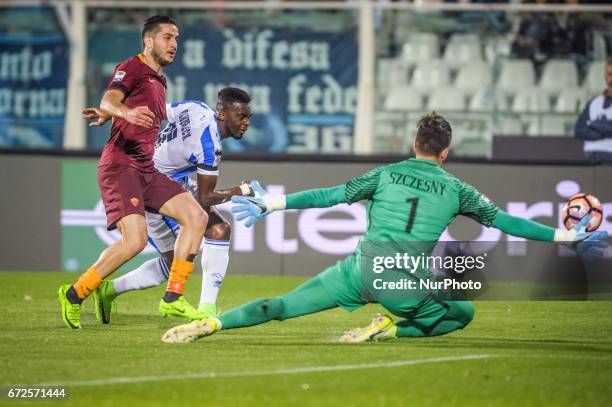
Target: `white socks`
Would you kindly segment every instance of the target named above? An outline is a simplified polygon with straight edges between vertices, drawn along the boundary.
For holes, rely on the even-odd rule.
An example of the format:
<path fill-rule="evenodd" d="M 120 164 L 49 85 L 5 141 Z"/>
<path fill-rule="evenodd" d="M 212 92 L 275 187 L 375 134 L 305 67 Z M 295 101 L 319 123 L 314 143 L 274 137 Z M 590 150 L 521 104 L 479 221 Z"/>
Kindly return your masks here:
<path fill-rule="evenodd" d="M 215 304 L 223 280 L 227 270 L 229 259 L 229 241 L 216 240 L 205 238 L 201 256 L 203 277 L 200 301 L 200 305 L 205 304 Z"/>
<path fill-rule="evenodd" d="M 134 270 L 112 281 L 115 290 L 118 294 L 129 291 L 143 289 L 157 286 L 164 282 L 168 279 L 169 270 L 162 258 L 160 257 L 154 259 L 150 259 Z"/>
<path fill-rule="evenodd" d="M 221 285 L 227 270 L 229 259 L 229 250 L 230 242 L 205 238 L 201 255 L 202 274 L 203 278 L 201 291 L 200 304 L 215 304 L 218 296 Z M 112 281 L 115 290 L 118 294 L 130 291 L 143 289 L 160 285 L 168 279 L 169 271 L 167 266 L 161 257 L 150 259 L 134 270 Z"/>

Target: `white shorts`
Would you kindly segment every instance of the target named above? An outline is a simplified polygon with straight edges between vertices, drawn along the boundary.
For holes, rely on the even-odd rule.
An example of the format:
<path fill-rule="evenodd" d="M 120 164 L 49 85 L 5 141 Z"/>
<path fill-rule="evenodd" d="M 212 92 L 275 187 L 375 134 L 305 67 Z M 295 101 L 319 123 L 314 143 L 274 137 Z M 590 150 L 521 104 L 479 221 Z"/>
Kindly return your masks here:
<path fill-rule="evenodd" d="M 173 251 L 179 229 L 179 224 L 174 219 L 158 214 L 147 212 L 145 212 L 145 217 L 147 225 L 149 243 L 151 243 L 160 254 Z"/>
<path fill-rule="evenodd" d="M 173 218 L 145 211 L 145 219 L 147 224 L 148 240 L 160 254 L 173 251 L 179 229 L 179 224 Z M 197 183 L 193 180 L 185 178 L 186 179 L 177 182 L 187 189 L 195 198 L 197 190 Z"/>

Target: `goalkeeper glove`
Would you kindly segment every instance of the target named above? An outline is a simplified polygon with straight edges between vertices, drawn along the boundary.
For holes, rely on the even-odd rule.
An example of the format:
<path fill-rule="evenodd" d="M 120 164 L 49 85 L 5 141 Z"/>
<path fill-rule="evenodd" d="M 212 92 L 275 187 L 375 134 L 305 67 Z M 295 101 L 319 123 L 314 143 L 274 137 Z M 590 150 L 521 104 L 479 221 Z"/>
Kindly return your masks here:
<path fill-rule="evenodd" d="M 608 247 L 608 235 L 607 231 L 586 232 L 586 228 L 590 220 L 590 216 L 585 216 L 580 223 L 576 225 L 570 230 L 556 229 L 554 238 L 555 242 L 559 242 L 566 243 L 574 247 L 581 258 L 585 260 L 590 261 L 597 257 L 603 256 L 603 251 L 599 249 L 604 249 Z"/>
<path fill-rule="evenodd" d="M 585 239 L 577 243 L 575 247 L 578 254 L 581 258 L 587 261 L 592 261 L 596 257 L 601 257 L 605 254 L 601 249 L 607 249 L 608 245 L 608 233 L 605 231 L 598 231 L 592 233 Z"/>
<path fill-rule="evenodd" d="M 246 219 L 245 226 L 250 227 L 273 211 L 285 209 L 286 203 L 285 195 L 272 195 L 267 193 L 256 179 L 250 183 L 255 193 L 255 197 L 239 196 L 232 196 L 232 202 L 236 204 L 230 210 L 236 214 L 236 219 L 239 221 Z"/>

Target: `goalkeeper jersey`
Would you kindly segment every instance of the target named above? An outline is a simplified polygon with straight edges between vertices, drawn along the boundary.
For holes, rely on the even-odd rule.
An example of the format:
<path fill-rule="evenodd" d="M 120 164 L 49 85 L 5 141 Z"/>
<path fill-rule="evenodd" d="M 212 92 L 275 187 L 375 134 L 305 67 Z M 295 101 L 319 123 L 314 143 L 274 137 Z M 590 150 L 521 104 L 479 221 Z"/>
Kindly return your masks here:
<path fill-rule="evenodd" d="M 287 195 L 287 209 L 299 209 L 309 207 L 325 207 L 344 202 L 351 203 L 367 199 L 367 230 L 361 242 L 437 242 L 443 232 L 452 220 L 459 214 L 468 216 L 486 226 L 491 226 L 499 209 L 489 199 L 474 188 L 444 170 L 436 163 L 430 160 L 410 159 L 401 162 L 376 168 L 337 187 L 306 191 Z"/>

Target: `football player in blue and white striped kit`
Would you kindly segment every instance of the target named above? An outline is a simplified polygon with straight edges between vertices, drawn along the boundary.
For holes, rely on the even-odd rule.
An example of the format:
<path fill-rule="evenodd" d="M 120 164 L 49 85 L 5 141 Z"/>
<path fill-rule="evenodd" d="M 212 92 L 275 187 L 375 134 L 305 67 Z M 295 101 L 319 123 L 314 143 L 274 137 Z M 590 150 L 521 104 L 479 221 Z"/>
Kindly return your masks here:
<path fill-rule="evenodd" d="M 253 196 L 253 190 L 249 183 L 225 190 L 215 190 L 222 154 L 221 140 L 228 137 L 241 140 L 249 126 L 251 117 L 250 96 L 239 88 L 226 87 L 219 92 L 215 111 L 201 101 L 188 100 L 167 105 L 167 126 L 160 132 L 155 146 L 154 163 L 158 170 L 181 184 L 190 191 L 210 216 L 205 235 L 201 259 L 203 278 L 200 302 L 198 310 L 188 304 L 180 309 L 160 305 L 160 313 L 165 316 L 176 316 L 191 320 L 217 315 L 216 299 L 228 266 L 231 226 L 213 206 L 230 200 L 233 195 Z M 168 265 L 172 264 L 174 247 L 178 234 L 178 224 L 174 220 L 155 213 L 145 212 L 150 243 L 157 249 L 161 256 L 147 261 L 136 269 L 114 280 L 103 282 L 94 294 L 96 316 L 104 323 L 110 323 L 111 302 L 121 293 L 158 286 L 168 279 Z M 188 178 L 193 172 L 197 172 L 197 181 Z"/>

